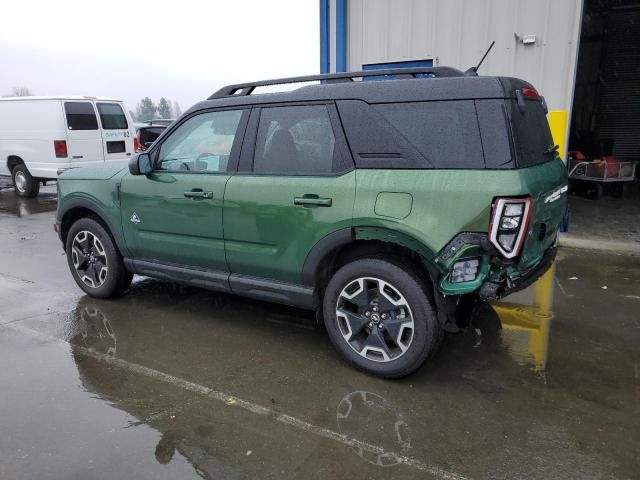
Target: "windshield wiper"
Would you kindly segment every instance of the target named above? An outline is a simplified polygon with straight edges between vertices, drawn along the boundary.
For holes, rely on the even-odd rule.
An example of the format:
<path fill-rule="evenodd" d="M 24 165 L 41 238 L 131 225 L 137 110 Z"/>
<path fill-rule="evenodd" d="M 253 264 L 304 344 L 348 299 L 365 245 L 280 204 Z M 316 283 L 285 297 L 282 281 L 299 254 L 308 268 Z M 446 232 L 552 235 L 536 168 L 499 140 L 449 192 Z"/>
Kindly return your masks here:
<path fill-rule="evenodd" d="M 559 149 L 559 145 L 556 144 L 548 148 L 544 153 L 547 154 L 552 154 L 557 153 Z"/>

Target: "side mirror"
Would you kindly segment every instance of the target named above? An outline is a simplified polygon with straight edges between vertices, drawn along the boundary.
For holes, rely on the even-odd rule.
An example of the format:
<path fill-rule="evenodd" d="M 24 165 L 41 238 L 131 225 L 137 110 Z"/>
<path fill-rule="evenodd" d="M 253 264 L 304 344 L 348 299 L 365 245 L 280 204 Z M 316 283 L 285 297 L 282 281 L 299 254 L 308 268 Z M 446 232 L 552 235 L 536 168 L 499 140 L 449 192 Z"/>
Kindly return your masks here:
<path fill-rule="evenodd" d="M 152 168 L 151 161 L 149 153 L 141 153 L 129 160 L 129 170 L 132 175 L 146 175 L 152 172 Z"/>

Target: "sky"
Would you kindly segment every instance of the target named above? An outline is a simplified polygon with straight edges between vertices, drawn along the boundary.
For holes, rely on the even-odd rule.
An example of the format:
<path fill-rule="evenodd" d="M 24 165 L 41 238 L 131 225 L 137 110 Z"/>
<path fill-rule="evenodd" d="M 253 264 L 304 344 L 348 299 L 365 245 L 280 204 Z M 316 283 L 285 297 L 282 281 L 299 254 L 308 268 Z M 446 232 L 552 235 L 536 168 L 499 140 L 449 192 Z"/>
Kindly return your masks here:
<path fill-rule="evenodd" d="M 191 0 L 169 1 L 109 0 L 98 2 L 91 0 L 63 0 L 49 1 L 20 0 L 4 2 L 0 10 L 2 25 L 0 32 L 0 96 L 9 94 L 13 86 L 27 87 L 37 95 L 82 95 L 112 97 L 124 100 L 127 108 L 133 111 L 141 97 L 148 96 L 156 103 L 162 96 L 179 102 L 183 111 L 226 84 L 279 77 L 319 73 L 319 0 Z"/>

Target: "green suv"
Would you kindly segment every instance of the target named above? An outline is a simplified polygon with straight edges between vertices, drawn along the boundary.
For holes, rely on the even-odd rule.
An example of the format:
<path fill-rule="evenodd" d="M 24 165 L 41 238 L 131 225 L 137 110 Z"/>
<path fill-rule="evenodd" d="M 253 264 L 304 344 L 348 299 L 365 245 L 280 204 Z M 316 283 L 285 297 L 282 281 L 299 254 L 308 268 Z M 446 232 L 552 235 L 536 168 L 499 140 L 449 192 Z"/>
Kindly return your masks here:
<path fill-rule="evenodd" d="M 445 330 L 454 332 L 469 300 L 499 298 L 534 282 L 554 261 L 556 237 L 566 209 L 566 168 L 557 155 L 547 122 L 545 100 L 526 82 L 514 78 L 478 76 L 447 67 L 437 67 L 299 77 L 227 86 L 193 107 L 169 127 L 149 149 L 123 165 L 71 169 L 59 176 L 57 226 L 74 280 L 88 295 L 104 298 L 122 293 L 137 274 L 316 310 L 337 350 L 355 367 L 386 378 L 400 377 L 417 369 L 438 346 Z M 253 94 L 258 86 L 319 81 L 287 92 Z"/>

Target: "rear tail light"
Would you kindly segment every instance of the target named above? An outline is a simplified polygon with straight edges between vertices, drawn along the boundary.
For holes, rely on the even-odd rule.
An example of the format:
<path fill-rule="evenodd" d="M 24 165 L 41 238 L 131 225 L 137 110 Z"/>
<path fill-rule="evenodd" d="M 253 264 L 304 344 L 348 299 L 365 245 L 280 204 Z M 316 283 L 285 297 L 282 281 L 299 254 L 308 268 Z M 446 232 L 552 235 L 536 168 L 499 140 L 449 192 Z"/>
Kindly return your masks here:
<path fill-rule="evenodd" d="M 57 158 L 66 158 L 68 155 L 67 149 L 67 145 L 65 140 L 54 140 L 54 148 L 55 154 Z"/>
<path fill-rule="evenodd" d="M 530 196 L 525 198 L 497 198 L 493 205 L 492 219 L 489 231 L 489 238 L 491 242 L 504 257 L 511 258 L 518 256 L 524 243 L 527 230 L 532 211 L 532 205 L 533 201 Z"/>
<path fill-rule="evenodd" d="M 140 133 L 138 133 L 134 138 L 134 151 L 137 152 L 141 150 Z"/>
<path fill-rule="evenodd" d="M 538 92 L 534 89 L 533 88 L 523 87 L 521 90 L 523 95 L 526 97 L 531 98 L 537 99 L 540 97 Z"/>

